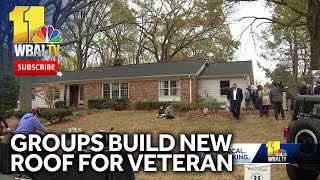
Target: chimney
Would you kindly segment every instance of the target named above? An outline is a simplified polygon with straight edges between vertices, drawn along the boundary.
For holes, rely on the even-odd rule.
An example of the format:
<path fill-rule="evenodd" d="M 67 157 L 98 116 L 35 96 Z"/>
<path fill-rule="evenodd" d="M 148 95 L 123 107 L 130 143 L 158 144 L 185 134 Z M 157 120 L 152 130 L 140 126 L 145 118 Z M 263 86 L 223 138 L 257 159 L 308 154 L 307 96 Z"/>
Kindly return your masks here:
<path fill-rule="evenodd" d="M 114 59 L 114 66 L 119 66 L 123 65 L 123 59 Z"/>

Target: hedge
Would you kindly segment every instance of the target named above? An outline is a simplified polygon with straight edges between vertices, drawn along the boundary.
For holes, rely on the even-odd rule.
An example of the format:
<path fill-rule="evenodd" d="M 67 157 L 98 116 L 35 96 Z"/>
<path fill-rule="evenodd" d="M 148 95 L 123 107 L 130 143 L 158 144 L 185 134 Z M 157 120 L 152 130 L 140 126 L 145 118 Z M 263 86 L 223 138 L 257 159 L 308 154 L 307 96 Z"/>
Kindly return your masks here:
<path fill-rule="evenodd" d="M 59 101 L 55 102 L 55 108 L 65 108 L 65 102 L 63 101 Z"/>
<path fill-rule="evenodd" d="M 19 119 L 21 119 L 23 115 L 25 115 L 27 113 L 32 112 L 29 110 L 30 111 L 24 110 L 15 111 L 15 109 L 13 109 L 5 111 L 5 119 L 13 117 L 15 117 Z"/>
<path fill-rule="evenodd" d="M 89 109 L 109 109 L 116 110 L 116 111 L 128 109 L 129 106 L 128 101 L 127 99 L 95 99 L 93 100 L 88 100 L 88 105 Z"/>
<path fill-rule="evenodd" d="M 43 109 L 40 113 L 40 117 L 45 119 L 51 122 L 52 123 L 56 121 L 56 120 L 60 121 L 67 116 L 73 115 L 72 114 L 72 110 L 68 109 L 55 108 L 52 108 L 48 109 Z"/>
<path fill-rule="evenodd" d="M 57 120 L 60 121 L 67 116 L 73 115 L 72 114 L 72 110 L 68 109 L 51 108 L 49 109 L 41 108 L 40 114 L 40 118 L 46 119 L 52 123 L 56 122 Z M 15 117 L 19 119 L 21 119 L 23 115 L 30 112 L 31 111 L 26 111 L 22 110 L 18 111 L 13 110 L 9 110 L 5 112 L 5 116 L 6 118 Z"/>

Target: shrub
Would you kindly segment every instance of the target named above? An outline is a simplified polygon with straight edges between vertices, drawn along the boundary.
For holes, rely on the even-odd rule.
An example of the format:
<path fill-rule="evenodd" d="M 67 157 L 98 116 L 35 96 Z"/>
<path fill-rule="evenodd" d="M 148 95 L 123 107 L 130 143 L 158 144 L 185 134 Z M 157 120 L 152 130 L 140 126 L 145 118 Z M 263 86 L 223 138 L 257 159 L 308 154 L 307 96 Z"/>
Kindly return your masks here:
<path fill-rule="evenodd" d="M 161 106 L 165 107 L 164 108 L 168 106 L 171 102 L 164 101 L 160 102 L 156 101 L 149 101 L 147 102 L 143 101 L 139 101 L 134 104 L 135 108 L 135 109 L 140 110 L 150 110 L 157 109 Z"/>
<path fill-rule="evenodd" d="M 4 118 L 7 119 L 13 117 L 17 117 L 15 118 L 21 119 L 24 114 L 25 116 L 25 114 L 30 112 L 31 111 L 23 110 L 15 111 L 15 109 L 13 109 L 5 111 Z"/>
<path fill-rule="evenodd" d="M 65 102 L 63 101 L 59 101 L 55 102 L 55 108 L 65 108 Z"/>
<path fill-rule="evenodd" d="M 188 111 L 193 109 L 197 106 L 193 103 L 187 102 L 173 102 L 172 104 L 173 108 L 178 110 L 181 111 Z"/>
<path fill-rule="evenodd" d="M 17 107 L 17 102 L 19 94 L 19 82 L 17 77 L 16 77 L 11 73 L 7 73 L 3 71 L 1 71 L 0 74 L 0 111 L 3 112 L 4 112 L 8 110 L 13 109 Z"/>
<path fill-rule="evenodd" d="M 60 121 L 67 116 L 73 115 L 72 114 L 72 110 L 68 109 L 51 108 L 49 109 L 43 109 L 40 114 L 40 118 L 41 117 L 51 122 L 52 123 L 56 122 L 56 120 L 59 120 Z"/>
<path fill-rule="evenodd" d="M 197 107 L 203 109 L 201 108 L 207 107 L 210 111 L 214 111 L 214 112 L 221 108 L 224 104 L 223 102 L 218 102 L 217 99 L 216 99 L 209 97 L 207 98 L 199 98 L 197 103 Z"/>
<path fill-rule="evenodd" d="M 98 99 L 94 100 L 90 100 L 88 101 L 88 105 L 89 109 L 104 109 L 121 110 L 128 109 L 129 105 L 128 104 L 128 100 L 126 99 Z"/>

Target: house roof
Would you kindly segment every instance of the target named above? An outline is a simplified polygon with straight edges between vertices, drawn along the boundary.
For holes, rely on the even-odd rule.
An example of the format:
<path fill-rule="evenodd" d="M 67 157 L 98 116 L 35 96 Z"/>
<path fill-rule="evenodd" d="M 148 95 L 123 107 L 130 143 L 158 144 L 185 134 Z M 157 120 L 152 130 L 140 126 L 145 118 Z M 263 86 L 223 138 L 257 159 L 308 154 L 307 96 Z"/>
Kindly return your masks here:
<path fill-rule="evenodd" d="M 99 67 L 89 68 L 82 71 L 64 72 L 62 77 L 54 76 L 35 76 L 33 79 L 33 84 L 38 84 L 54 82 L 78 81 L 87 80 L 110 79 L 117 78 L 128 78 L 151 77 L 171 76 L 188 75 L 199 75 L 196 73 L 199 73 L 205 65 L 207 61 L 205 60 L 187 60 L 183 61 L 174 61 L 157 63 L 137 64 L 103 67 Z"/>
<path fill-rule="evenodd" d="M 226 62 L 212 63 L 208 64 L 204 70 L 202 72 L 200 76 L 204 76 L 202 77 L 209 76 L 221 76 L 240 75 L 251 75 L 252 73 L 252 61 L 236 61 L 234 62 Z"/>

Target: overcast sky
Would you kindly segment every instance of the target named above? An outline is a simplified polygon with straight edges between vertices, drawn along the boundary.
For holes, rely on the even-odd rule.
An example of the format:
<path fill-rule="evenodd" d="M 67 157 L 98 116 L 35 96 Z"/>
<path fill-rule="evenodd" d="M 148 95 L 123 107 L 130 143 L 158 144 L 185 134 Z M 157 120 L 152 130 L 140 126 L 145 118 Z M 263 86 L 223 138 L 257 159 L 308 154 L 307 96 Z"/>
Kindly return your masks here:
<path fill-rule="evenodd" d="M 241 61 L 246 60 L 252 60 L 253 62 L 254 74 L 255 80 L 262 81 L 264 84 L 267 80 L 265 77 L 265 72 L 256 65 L 258 60 L 262 65 L 270 67 L 270 61 L 269 63 L 259 57 L 260 45 L 255 46 L 253 39 L 251 38 L 249 29 L 244 32 L 242 36 L 239 40 L 241 41 L 241 45 L 239 49 L 236 54 L 236 59 Z M 265 8 L 265 1 L 257 1 L 255 2 L 239 2 L 236 8 L 236 12 L 231 19 L 238 19 L 242 17 L 248 16 L 265 17 L 271 17 L 271 12 Z M 252 21 L 252 19 L 246 19 L 239 22 L 234 22 L 230 25 L 232 33 L 235 38 L 239 36 L 244 30 Z M 263 25 L 256 28 L 257 25 L 264 21 L 259 21 L 253 26 L 253 30 L 257 33 L 266 28 L 266 25 Z M 257 45 L 257 43 L 259 42 L 255 41 Z"/>

